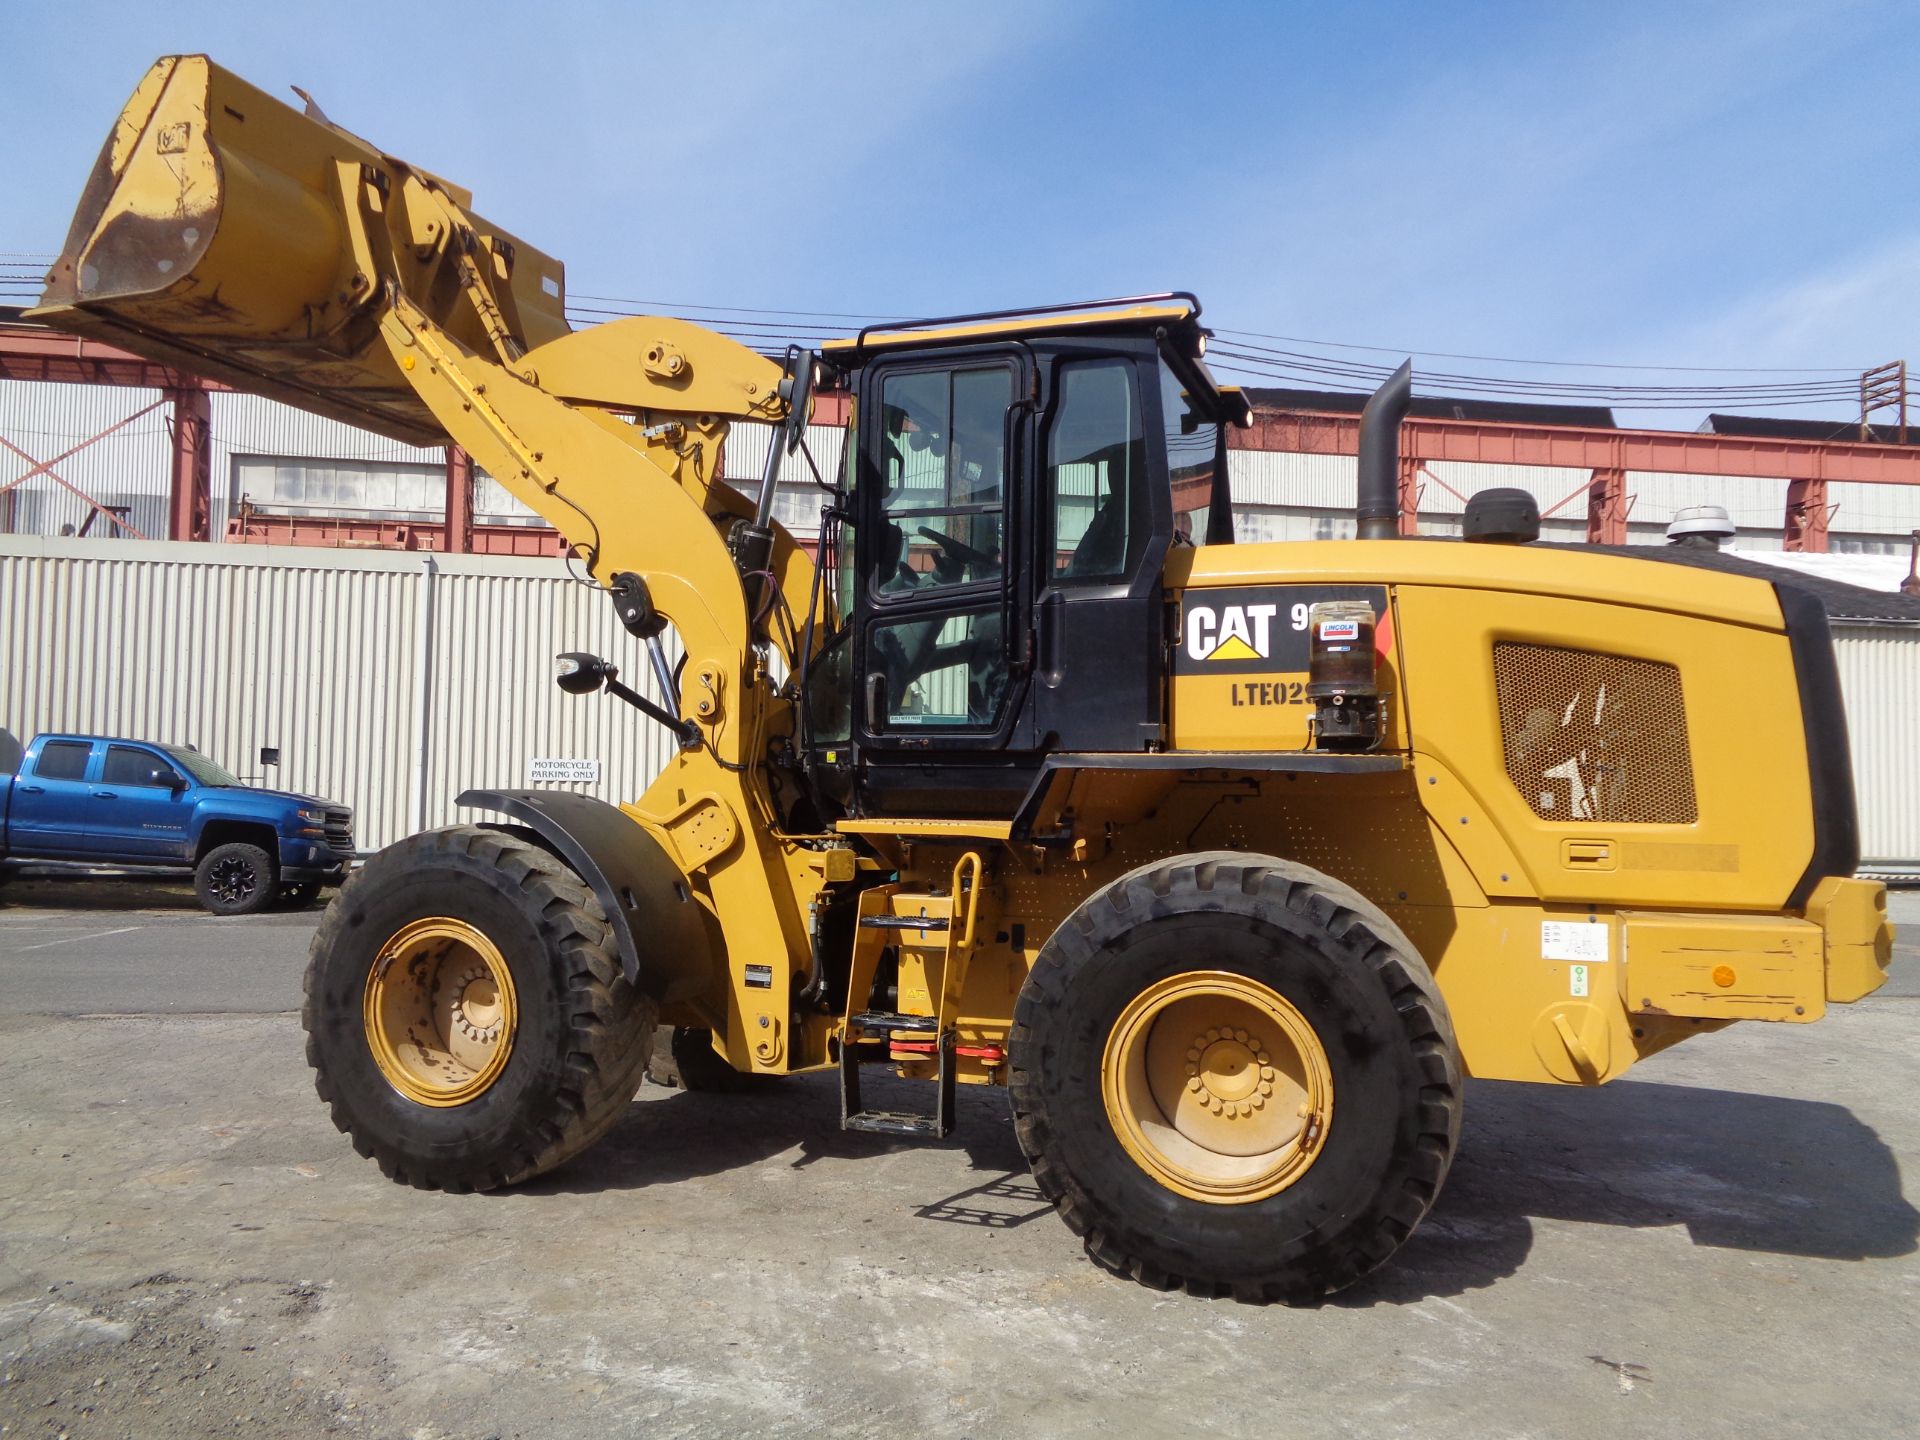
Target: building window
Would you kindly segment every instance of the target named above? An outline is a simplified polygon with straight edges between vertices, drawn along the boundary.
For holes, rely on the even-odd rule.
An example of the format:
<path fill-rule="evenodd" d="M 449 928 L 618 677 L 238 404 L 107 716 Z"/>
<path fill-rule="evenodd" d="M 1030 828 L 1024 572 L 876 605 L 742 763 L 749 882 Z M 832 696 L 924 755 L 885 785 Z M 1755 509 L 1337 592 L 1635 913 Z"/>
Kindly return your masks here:
<path fill-rule="evenodd" d="M 447 475 L 443 465 L 363 459 L 235 454 L 232 460 L 232 492 L 256 507 L 283 513 L 404 521 L 435 520 L 444 514 Z M 543 520 L 507 492 L 496 480 L 476 469 L 474 488 L 474 516 L 484 524 L 545 525 Z"/>

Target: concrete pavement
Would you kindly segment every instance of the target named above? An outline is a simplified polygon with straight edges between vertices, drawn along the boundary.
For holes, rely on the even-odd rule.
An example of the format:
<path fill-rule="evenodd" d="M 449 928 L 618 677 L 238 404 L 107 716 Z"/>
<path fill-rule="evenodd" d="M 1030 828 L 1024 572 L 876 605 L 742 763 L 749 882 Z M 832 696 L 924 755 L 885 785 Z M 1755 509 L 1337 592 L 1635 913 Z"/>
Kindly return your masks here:
<path fill-rule="evenodd" d="M 596 1150 L 537 1184 L 497 1196 L 442 1197 L 390 1185 L 332 1129 L 312 1092 L 292 1015 L 165 1013 L 72 1019 L 20 1012 L 67 1001 L 47 982 L 18 983 L 21 962 L 67 951 L 76 964 L 134 964 L 115 947 L 165 946 L 174 1003 L 227 994 L 246 956 L 292 1005 L 309 916 L 238 925 L 164 913 L 151 926 L 18 955 L 0 928 L 0 1181 L 0 1421 L 18 1435 L 588 1436 L 1256 1434 L 1479 1437 L 1900 1435 L 1920 1412 L 1920 1222 L 1907 1176 L 1920 1158 L 1920 1001 L 1884 994 L 1811 1027 L 1748 1025 L 1686 1043 L 1598 1092 L 1474 1083 L 1460 1158 L 1434 1213 L 1389 1269 L 1317 1310 L 1257 1309 L 1155 1294 L 1095 1271 L 1026 1177 L 999 1093 L 962 1092 L 962 1130 L 948 1143 L 911 1146 L 837 1130 L 831 1082 L 806 1077 L 738 1098 L 643 1089 L 626 1121 Z"/>

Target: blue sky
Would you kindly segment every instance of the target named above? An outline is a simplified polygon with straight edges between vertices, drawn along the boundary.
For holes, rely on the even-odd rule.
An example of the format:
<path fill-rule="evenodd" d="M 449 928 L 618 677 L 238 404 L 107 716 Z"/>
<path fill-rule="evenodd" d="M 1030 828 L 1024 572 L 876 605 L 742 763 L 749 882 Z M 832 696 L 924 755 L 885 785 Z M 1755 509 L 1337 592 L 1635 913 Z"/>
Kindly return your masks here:
<path fill-rule="evenodd" d="M 480 210 L 567 261 L 572 291 L 689 304 L 882 314 L 930 313 L 1172 287 L 1196 289 L 1217 325 L 1328 341 L 1533 359 L 1729 366 L 1860 367 L 1920 351 L 1920 16 L 1902 4 L 1102 4 L 1089 1 L 793 4 L 88 4 L 11 6 L 8 78 L 0 106 L 11 144 L 0 251 L 52 252 L 107 126 L 149 60 L 164 52 L 201 49 L 275 94 L 302 84 L 348 129 L 474 189 Z"/>

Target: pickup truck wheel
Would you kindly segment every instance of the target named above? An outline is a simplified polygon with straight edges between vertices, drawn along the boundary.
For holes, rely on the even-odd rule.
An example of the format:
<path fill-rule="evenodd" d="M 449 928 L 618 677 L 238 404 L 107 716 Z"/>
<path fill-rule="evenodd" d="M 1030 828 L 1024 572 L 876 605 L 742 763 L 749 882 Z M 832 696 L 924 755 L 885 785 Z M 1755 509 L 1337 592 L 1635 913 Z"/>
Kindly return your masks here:
<path fill-rule="evenodd" d="M 625 1116 L 649 1059 L 658 1014 L 655 1000 L 628 984 L 607 918 L 586 883 L 549 852 L 515 834 L 473 825 L 421 833 L 381 852 L 346 881 L 315 933 L 305 980 L 304 1028 L 318 1092 L 339 1128 L 392 1179 L 421 1188 L 461 1192 L 499 1188 L 549 1171 L 588 1148 Z"/>
<path fill-rule="evenodd" d="M 1349 887 L 1307 867 L 1270 856 L 1211 851 L 1168 859 L 1132 872 L 1089 897 L 1046 943 L 1018 998 L 1009 1045 L 1015 1130 L 1038 1183 L 1098 1264 L 1152 1287 L 1252 1301 L 1311 1301 L 1350 1284 L 1386 1260 L 1419 1223 L 1440 1190 L 1458 1140 L 1463 1073 L 1447 1009 L 1427 966 L 1394 922 Z"/>
<path fill-rule="evenodd" d="M 223 916 L 253 914 L 265 909 L 273 900 L 277 891 L 271 858 L 261 847 L 241 842 L 232 842 L 215 847 L 202 858 L 195 872 L 196 894 L 204 908 L 213 914 Z"/>

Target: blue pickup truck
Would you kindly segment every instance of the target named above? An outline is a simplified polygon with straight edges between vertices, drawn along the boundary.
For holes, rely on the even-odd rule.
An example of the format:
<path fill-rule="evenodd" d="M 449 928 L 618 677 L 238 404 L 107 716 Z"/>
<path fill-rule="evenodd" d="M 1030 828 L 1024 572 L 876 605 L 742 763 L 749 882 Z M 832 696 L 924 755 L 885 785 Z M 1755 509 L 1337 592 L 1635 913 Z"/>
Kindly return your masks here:
<path fill-rule="evenodd" d="M 206 756 L 190 748 L 87 735 L 43 734 L 28 743 L 16 774 L 0 780 L 0 866 L 46 863 L 191 871 L 200 902 L 215 915 L 249 914 L 273 904 L 310 901 L 321 886 L 341 881 L 354 854 L 351 810 L 316 797 L 249 787 Z"/>

